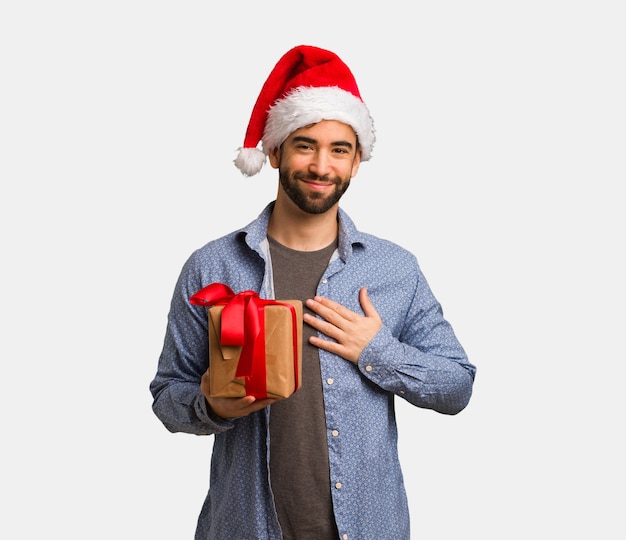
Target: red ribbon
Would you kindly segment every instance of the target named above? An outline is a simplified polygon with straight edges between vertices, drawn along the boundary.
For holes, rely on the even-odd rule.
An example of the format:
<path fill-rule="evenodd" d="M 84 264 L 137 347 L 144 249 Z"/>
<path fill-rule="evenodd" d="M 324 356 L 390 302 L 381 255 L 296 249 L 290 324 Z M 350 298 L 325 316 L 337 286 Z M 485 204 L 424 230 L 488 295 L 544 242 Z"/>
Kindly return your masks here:
<path fill-rule="evenodd" d="M 261 299 L 256 291 L 248 290 L 235 294 L 231 288 L 222 283 L 212 283 L 189 297 L 192 304 L 205 306 L 224 305 L 221 315 L 220 343 L 224 345 L 241 346 L 242 348 L 235 376 L 244 378 L 246 382 L 246 395 L 252 395 L 258 398 L 267 398 L 266 376 L 265 327 L 264 308 L 268 305 L 281 305 L 289 308 L 292 316 L 292 326 L 295 384 L 298 389 L 297 324 L 296 312 L 293 305 L 272 300 Z"/>

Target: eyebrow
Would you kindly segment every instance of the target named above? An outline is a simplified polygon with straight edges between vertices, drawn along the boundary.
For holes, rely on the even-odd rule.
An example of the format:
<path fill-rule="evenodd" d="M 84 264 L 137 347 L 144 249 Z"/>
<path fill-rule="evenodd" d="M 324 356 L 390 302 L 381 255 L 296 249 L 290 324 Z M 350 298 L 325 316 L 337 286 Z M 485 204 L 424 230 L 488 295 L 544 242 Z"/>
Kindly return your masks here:
<path fill-rule="evenodd" d="M 311 144 L 316 144 L 318 141 L 312 138 L 304 136 L 297 136 L 293 138 L 293 142 L 303 142 Z M 350 142 L 346 141 L 337 141 L 332 143 L 331 142 L 331 146 L 338 147 L 344 147 L 351 150 L 353 146 Z"/>

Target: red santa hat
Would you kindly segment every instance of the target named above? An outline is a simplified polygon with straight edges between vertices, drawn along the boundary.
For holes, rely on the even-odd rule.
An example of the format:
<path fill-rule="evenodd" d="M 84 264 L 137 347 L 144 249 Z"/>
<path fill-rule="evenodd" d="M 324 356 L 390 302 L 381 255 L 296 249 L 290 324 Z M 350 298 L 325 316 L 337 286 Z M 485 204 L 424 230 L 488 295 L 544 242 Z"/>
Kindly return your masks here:
<path fill-rule="evenodd" d="M 280 146 L 288 136 L 299 128 L 325 120 L 336 120 L 349 125 L 355 130 L 362 152 L 361 161 L 370 159 L 375 139 L 373 121 L 368 110 L 361 97 L 355 78 L 346 64 L 333 52 L 312 46 L 300 45 L 289 50 L 278 62 L 264 84 L 253 108 L 243 144 L 234 162 L 237 168 L 246 176 L 256 175 L 265 163 L 266 157 L 271 150 Z M 260 141 L 263 148 L 257 148 Z"/>

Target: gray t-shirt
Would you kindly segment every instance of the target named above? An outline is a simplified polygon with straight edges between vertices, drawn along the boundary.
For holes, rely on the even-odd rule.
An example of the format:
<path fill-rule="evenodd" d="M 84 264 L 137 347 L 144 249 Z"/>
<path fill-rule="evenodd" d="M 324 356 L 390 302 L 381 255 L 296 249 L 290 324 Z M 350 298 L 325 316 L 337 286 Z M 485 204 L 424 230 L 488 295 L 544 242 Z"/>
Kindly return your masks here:
<path fill-rule="evenodd" d="M 302 373 L 302 386 L 295 394 L 272 405 L 270 413 L 270 479 L 279 520 L 285 540 L 337 540 L 338 534 L 333 513 L 331 494 L 327 439 L 318 349 L 309 344 L 307 339 L 316 332 L 308 325 L 304 324 L 303 332 Z M 314 296 L 321 278 L 336 247 L 336 242 L 318 251 L 303 252 L 290 249 L 269 238 L 274 279 L 275 296 L 277 300 L 299 299 L 303 301 Z"/>

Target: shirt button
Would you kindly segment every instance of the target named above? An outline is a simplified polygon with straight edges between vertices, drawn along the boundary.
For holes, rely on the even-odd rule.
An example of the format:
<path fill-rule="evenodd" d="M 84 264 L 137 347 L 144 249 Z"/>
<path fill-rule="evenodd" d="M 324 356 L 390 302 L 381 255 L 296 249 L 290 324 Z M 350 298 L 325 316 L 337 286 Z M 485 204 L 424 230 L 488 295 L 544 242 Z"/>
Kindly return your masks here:
<path fill-rule="evenodd" d="M 323 279 L 322 282 L 324 284 L 325 284 L 329 281 L 327 279 Z"/>
<path fill-rule="evenodd" d="M 332 432 L 331 432 L 334 437 L 338 436 L 339 434 L 338 430 L 332 430 Z"/>
<path fill-rule="evenodd" d="M 342 536 L 342 540 L 348 540 L 348 536 L 347 534 L 343 534 Z"/>
<path fill-rule="evenodd" d="M 327 384 L 332 385 L 334 383 L 334 379 L 330 378 L 327 379 Z"/>
<path fill-rule="evenodd" d="M 335 485 L 336 489 L 340 489 L 342 488 L 342 484 L 339 482 L 338 481 Z"/>
<path fill-rule="evenodd" d="M 373 368 L 371 367 L 373 366 L 370 365 L 366 366 L 365 370 L 368 372 L 371 372 Z"/>

